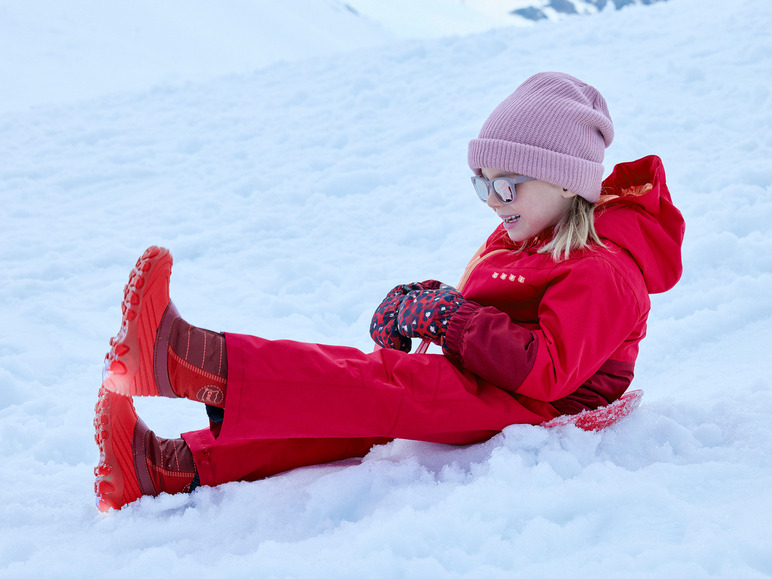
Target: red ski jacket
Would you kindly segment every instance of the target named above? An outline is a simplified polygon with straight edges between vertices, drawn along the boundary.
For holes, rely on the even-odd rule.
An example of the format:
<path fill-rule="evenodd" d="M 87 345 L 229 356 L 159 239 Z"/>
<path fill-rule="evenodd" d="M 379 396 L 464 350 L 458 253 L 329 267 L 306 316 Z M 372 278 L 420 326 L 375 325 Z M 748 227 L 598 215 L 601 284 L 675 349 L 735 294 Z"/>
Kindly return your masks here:
<path fill-rule="evenodd" d="M 512 394 L 525 406 L 537 410 L 547 402 L 565 415 L 611 403 L 622 395 L 632 380 L 639 342 L 645 335 L 650 303 L 649 294 L 664 292 L 674 286 L 682 274 L 681 245 L 685 228 L 683 218 L 671 201 L 661 160 L 654 155 L 619 165 L 603 183 L 602 196 L 595 214 L 595 227 L 606 248 L 597 247 L 572 253 L 570 258 L 556 263 L 550 255 L 535 252 L 548 238 L 519 251 L 500 225 L 467 267 L 459 288 L 467 301 L 452 318 L 445 339 L 445 352 L 453 362 Z"/>

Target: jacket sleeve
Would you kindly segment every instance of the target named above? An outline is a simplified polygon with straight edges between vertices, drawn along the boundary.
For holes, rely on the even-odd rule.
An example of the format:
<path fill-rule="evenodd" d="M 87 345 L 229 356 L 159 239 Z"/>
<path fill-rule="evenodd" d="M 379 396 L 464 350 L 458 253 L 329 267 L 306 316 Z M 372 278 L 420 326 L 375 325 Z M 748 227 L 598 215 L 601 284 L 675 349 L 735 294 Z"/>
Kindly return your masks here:
<path fill-rule="evenodd" d="M 452 359 L 482 378 L 504 389 L 542 401 L 554 401 L 571 394 L 599 369 L 641 323 L 648 313 L 648 295 L 645 303 L 640 303 L 638 296 L 640 289 L 632 287 L 621 273 L 602 257 L 594 256 L 577 260 L 560 272 L 550 283 L 538 307 L 538 327 L 531 329 L 512 321 L 507 314 L 491 306 L 484 306 L 467 301 L 452 318 L 445 338 L 444 351 Z"/>

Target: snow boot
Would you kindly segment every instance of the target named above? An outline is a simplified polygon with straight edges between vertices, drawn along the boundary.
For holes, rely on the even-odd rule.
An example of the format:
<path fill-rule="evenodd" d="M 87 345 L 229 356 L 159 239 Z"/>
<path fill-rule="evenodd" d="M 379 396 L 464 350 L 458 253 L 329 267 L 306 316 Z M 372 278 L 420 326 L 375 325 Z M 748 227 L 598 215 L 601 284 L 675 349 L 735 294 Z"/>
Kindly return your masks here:
<path fill-rule="evenodd" d="M 227 357 L 224 335 L 189 325 L 179 316 L 172 324 L 167 353 L 168 379 L 174 391 L 185 397 L 219 408 L 224 408 L 227 379 Z"/>
<path fill-rule="evenodd" d="M 137 415 L 131 399 L 107 390 L 102 386 L 94 413 L 95 439 L 100 451 L 100 460 L 94 471 L 97 506 L 103 512 L 113 509 L 118 509 L 144 496 L 156 496 L 163 492 L 172 494 L 191 491 L 198 486 L 198 478 L 192 452 L 183 439 L 166 439 L 156 436 Z"/>
<path fill-rule="evenodd" d="M 131 271 L 124 293 L 121 329 L 110 341 L 111 349 L 106 355 L 103 383 L 108 390 L 127 396 L 151 396 L 184 397 L 218 407 L 224 408 L 227 379 L 227 356 L 224 335 L 188 325 L 180 316 L 169 296 L 169 283 L 173 261 L 169 250 L 153 246 L 147 249 Z"/>

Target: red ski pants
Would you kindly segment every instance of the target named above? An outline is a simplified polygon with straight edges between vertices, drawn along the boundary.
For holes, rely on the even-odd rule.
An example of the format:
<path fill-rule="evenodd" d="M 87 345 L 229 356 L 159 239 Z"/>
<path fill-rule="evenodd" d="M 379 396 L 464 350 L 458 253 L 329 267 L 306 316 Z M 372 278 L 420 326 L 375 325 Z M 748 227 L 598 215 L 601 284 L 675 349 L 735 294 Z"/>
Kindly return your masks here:
<path fill-rule="evenodd" d="M 453 365 L 445 356 L 437 354 L 412 354 L 386 349 L 367 354 L 354 348 L 285 341 L 271 341 L 247 335 L 227 334 L 228 382 L 223 424 L 217 437 L 208 429 L 182 434 L 193 452 L 201 483 L 209 486 L 237 480 L 254 480 L 302 466 L 364 456 L 372 446 L 400 438 L 452 444 L 467 444 L 486 440 L 510 424 L 538 424 L 560 414 L 549 405 L 537 403 L 528 409 L 514 396 Z"/>

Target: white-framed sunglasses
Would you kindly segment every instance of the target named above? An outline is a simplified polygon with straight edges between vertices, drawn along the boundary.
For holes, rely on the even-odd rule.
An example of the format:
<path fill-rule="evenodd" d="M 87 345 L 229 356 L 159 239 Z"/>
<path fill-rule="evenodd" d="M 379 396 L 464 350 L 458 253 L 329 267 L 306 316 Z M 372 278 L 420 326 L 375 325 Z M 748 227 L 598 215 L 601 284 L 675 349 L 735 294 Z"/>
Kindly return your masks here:
<path fill-rule="evenodd" d="M 516 177 L 497 177 L 490 180 L 480 176 L 472 176 L 471 181 L 478 196 L 483 202 L 487 202 L 491 192 L 495 193 L 496 197 L 501 203 L 506 204 L 512 203 L 516 197 L 516 186 L 523 183 L 537 179 L 524 176 Z"/>

